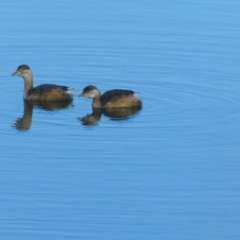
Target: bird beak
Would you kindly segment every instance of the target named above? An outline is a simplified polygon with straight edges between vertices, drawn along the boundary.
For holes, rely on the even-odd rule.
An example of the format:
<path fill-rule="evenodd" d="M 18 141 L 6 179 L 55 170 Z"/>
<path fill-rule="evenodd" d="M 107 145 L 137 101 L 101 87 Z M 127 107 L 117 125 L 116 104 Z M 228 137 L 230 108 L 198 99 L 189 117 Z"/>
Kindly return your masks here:
<path fill-rule="evenodd" d="M 19 75 L 18 71 L 16 71 L 10 75 L 14 76 L 18 76 Z"/>
<path fill-rule="evenodd" d="M 84 97 L 84 93 L 82 93 L 77 96 L 79 97 Z"/>

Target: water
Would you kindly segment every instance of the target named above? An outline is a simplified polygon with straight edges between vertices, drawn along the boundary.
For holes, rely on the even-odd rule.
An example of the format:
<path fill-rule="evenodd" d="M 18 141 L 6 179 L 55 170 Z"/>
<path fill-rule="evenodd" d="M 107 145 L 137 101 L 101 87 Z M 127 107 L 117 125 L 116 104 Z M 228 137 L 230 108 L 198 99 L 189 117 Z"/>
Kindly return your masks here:
<path fill-rule="evenodd" d="M 239 239 L 240 208 L 239 145 L 240 121 L 239 86 L 240 34 L 238 26 L 240 18 L 238 1 L 172 1 L 168 2 L 150 1 L 114 1 L 110 2 L 88 1 L 35 1 L 20 2 L 7 1 L 1 4 L 0 16 L 1 50 L 1 83 L 2 89 L 0 111 L 1 118 L 0 131 L 1 136 L 0 151 L 0 231 L 1 239 Z M 82 121 L 92 113 L 90 100 L 76 97 L 87 84 L 95 84 L 102 92 L 115 88 L 134 89 L 143 100 L 143 109 L 128 116 L 119 117 L 93 113 L 87 123 Z M 74 88 L 74 101 L 68 106 L 43 107 L 26 105 L 22 99 L 23 81 L 19 78 L 10 76 L 19 64 L 28 64 L 34 72 L 35 85 L 46 83 L 64 84 Z"/>

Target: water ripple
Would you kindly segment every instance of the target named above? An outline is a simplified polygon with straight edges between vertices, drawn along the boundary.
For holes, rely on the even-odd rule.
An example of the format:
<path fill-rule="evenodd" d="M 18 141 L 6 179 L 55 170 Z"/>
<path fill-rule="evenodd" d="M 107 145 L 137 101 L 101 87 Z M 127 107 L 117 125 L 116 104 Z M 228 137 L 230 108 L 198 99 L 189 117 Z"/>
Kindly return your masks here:
<path fill-rule="evenodd" d="M 232 118 L 240 115 L 236 111 L 239 106 L 239 98 L 237 94 L 232 95 L 233 91 L 231 91 L 205 86 L 181 83 L 167 83 L 165 82 L 156 86 L 154 85 L 146 87 L 147 91 L 143 94 L 144 102 L 144 110 L 143 114 L 146 118 L 162 122 L 163 125 L 194 124 L 195 121 L 215 122 Z"/>

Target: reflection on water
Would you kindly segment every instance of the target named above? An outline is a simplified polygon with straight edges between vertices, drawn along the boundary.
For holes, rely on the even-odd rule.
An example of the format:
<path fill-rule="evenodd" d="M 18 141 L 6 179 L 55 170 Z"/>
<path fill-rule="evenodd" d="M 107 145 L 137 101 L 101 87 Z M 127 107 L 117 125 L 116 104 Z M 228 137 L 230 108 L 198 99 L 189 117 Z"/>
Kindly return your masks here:
<path fill-rule="evenodd" d="M 82 122 L 83 125 L 87 125 L 89 126 L 96 125 L 100 119 L 102 114 L 102 110 L 99 108 L 93 108 L 93 110 L 91 114 L 87 114 L 87 115 L 83 117 L 79 117 L 78 120 Z"/>
<path fill-rule="evenodd" d="M 43 102 L 39 101 L 31 101 L 31 103 L 32 105 L 41 109 L 48 110 L 46 111 L 51 111 L 63 109 L 70 107 L 72 103 L 72 100 L 68 100 L 70 101 L 56 101 L 50 102 L 52 101 L 48 102 L 50 101 Z"/>
<path fill-rule="evenodd" d="M 36 107 L 47 111 L 51 111 L 63 109 L 67 108 L 72 105 L 72 101 L 68 101 L 52 102 L 46 102 L 32 101 L 24 100 L 24 108 L 23 117 L 18 118 L 14 124 L 13 125 L 16 129 L 21 131 L 25 131 L 30 129 L 32 120 L 33 108 Z"/>
<path fill-rule="evenodd" d="M 139 112 L 141 109 L 141 107 L 137 107 L 132 108 L 102 108 L 104 109 L 96 108 L 92 108 L 92 113 L 87 115 L 83 117 L 79 117 L 78 120 L 82 122 L 83 125 L 88 125 L 90 126 L 95 125 L 100 121 L 102 114 L 112 119 L 113 120 L 124 120 L 128 119 Z"/>
<path fill-rule="evenodd" d="M 25 100 L 24 101 L 24 108 L 23 117 L 18 118 L 14 125 L 12 126 L 14 127 L 18 130 L 25 131 L 30 129 L 32 120 L 33 105 L 29 102 Z"/>

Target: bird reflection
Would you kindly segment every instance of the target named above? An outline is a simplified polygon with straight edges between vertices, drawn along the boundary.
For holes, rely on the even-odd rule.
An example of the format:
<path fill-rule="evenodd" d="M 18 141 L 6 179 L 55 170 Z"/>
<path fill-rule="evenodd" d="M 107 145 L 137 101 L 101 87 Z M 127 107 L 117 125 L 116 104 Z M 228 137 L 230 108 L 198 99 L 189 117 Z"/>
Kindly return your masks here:
<path fill-rule="evenodd" d="M 94 126 L 92 125 L 97 125 L 97 124 L 100 120 L 102 115 L 104 115 L 108 117 L 112 120 L 126 120 L 128 119 L 139 112 L 141 109 L 141 107 L 132 107 L 130 108 L 92 108 L 92 113 L 87 115 L 83 117 L 78 118 L 78 120 L 82 122 L 83 125 Z"/>
<path fill-rule="evenodd" d="M 29 129 L 30 129 L 32 120 L 32 117 L 33 105 L 29 102 L 25 100 L 24 101 L 24 108 L 23 117 L 17 119 L 17 120 L 13 126 L 17 129 L 20 130 L 25 131 Z"/>
<path fill-rule="evenodd" d="M 24 100 L 24 109 L 23 116 L 17 119 L 13 126 L 14 127 L 18 130 L 22 131 L 26 131 L 30 129 L 31 127 L 33 111 L 33 108 L 39 108 L 47 111 L 51 111 L 63 109 L 67 108 L 72 105 L 72 100 L 68 101 L 48 102 L 44 102 L 34 101 Z"/>
<path fill-rule="evenodd" d="M 101 118 L 102 113 L 102 109 L 98 108 L 93 108 L 93 112 L 91 114 L 87 114 L 87 115 L 83 117 L 79 117 L 78 120 L 82 122 L 83 125 L 86 125 L 91 126 L 96 125 Z"/>
<path fill-rule="evenodd" d="M 35 107 L 48 111 L 51 111 L 63 109 L 67 108 L 72 104 L 72 100 L 67 100 L 65 101 L 51 101 L 53 102 L 49 101 L 31 101 L 31 104 Z"/>

